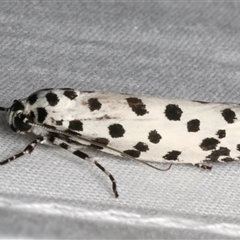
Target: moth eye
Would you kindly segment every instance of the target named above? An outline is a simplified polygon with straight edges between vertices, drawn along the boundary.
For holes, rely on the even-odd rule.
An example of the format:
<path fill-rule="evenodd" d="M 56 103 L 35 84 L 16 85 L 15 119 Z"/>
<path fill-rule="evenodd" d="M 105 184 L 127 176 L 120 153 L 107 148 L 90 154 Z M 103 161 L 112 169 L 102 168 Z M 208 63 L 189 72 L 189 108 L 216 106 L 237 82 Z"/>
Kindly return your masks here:
<path fill-rule="evenodd" d="M 22 132 L 28 131 L 31 127 L 29 124 L 23 122 L 23 119 L 26 118 L 22 115 L 18 116 L 17 115 L 14 119 L 14 124 L 16 129 Z"/>

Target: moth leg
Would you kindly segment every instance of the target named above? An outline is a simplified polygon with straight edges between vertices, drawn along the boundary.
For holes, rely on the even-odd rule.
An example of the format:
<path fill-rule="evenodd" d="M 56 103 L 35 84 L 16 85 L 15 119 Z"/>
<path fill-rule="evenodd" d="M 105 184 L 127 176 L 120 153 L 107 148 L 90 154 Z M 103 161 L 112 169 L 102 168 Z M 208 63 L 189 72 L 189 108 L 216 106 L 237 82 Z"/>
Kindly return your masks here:
<path fill-rule="evenodd" d="M 82 152 L 76 148 L 73 147 L 68 144 L 60 139 L 52 136 L 51 136 L 47 139 L 54 145 L 59 146 L 62 148 L 67 150 L 73 154 L 85 160 L 87 160 L 94 163 L 98 168 L 108 176 L 112 183 L 112 189 L 115 196 L 116 198 L 120 195 L 118 195 L 116 181 L 111 173 L 107 171 L 104 167 L 95 160 L 89 157 L 86 153 Z"/>
<path fill-rule="evenodd" d="M 32 152 L 38 144 L 44 142 L 46 139 L 46 137 L 45 137 L 40 136 L 38 137 L 28 145 L 27 146 L 23 151 L 18 153 L 11 157 L 1 162 L 0 161 L 0 165 L 4 165 L 11 162 L 12 161 L 18 158 L 27 154 L 31 154 Z"/>
<path fill-rule="evenodd" d="M 207 170 L 211 170 L 212 168 L 213 167 L 205 164 L 199 163 L 194 165 L 198 167 L 206 170 L 207 168 Z"/>

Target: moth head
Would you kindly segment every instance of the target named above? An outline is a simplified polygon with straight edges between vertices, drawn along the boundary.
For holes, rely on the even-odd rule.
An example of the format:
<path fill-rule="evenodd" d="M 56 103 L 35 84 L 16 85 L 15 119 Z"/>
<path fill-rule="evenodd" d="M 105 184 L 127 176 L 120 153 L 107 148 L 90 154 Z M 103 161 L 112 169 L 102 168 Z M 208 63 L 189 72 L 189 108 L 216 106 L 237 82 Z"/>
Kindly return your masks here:
<path fill-rule="evenodd" d="M 15 100 L 10 108 L 6 108 L 0 107 L 0 111 L 4 111 L 7 112 L 7 120 L 10 127 L 14 132 L 22 133 L 23 134 L 29 132 L 32 127 L 29 123 L 30 121 L 29 117 L 25 114 L 24 113 L 24 106 L 21 101 L 17 100 Z"/>

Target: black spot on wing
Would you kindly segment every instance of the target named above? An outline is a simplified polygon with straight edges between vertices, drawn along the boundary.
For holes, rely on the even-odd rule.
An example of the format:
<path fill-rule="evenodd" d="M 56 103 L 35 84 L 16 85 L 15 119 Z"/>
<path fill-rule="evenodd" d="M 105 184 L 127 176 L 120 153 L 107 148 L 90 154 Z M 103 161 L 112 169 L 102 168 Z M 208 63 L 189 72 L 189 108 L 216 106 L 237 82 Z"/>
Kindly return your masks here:
<path fill-rule="evenodd" d="M 164 156 L 163 157 L 164 159 L 169 160 L 174 160 L 174 161 L 178 160 L 178 156 L 182 153 L 179 151 L 174 150 L 170 152 L 169 152 Z"/>
<path fill-rule="evenodd" d="M 159 143 L 160 139 L 162 138 L 160 134 L 155 130 L 153 130 L 149 132 L 148 138 L 150 142 L 155 143 L 153 144 Z"/>
<path fill-rule="evenodd" d="M 93 140 L 95 141 L 93 142 L 99 143 L 105 146 L 107 146 L 109 142 L 109 140 L 105 138 L 97 138 Z M 92 142 L 91 146 L 98 149 L 103 149 L 103 147 L 96 145 L 93 143 Z"/>
<path fill-rule="evenodd" d="M 24 106 L 19 100 L 15 100 L 13 103 L 13 104 L 10 109 L 13 111 L 24 110 Z"/>
<path fill-rule="evenodd" d="M 217 161 L 220 156 L 229 156 L 230 152 L 231 151 L 227 148 L 225 147 L 221 147 L 217 150 L 215 150 L 211 152 L 212 153 L 205 158 L 209 159 L 211 161 Z"/>
<path fill-rule="evenodd" d="M 91 111 L 98 110 L 100 109 L 102 105 L 97 98 L 91 98 L 87 100 L 89 101 L 88 102 L 89 108 Z"/>
<path fill-rule="evenodd" d="M 137 158 L 140 156 L 140 151 L 135 150 L 131 149 L 129 150 L 122 151 L 124 152 L 124 153 L 132 157 Z"/>
<path fill-rule="evenodd" d="M 221 139 L 226 137 L 226 131 L 221 129 L 219 130 L 218 130 L 216 134 L 218 137 L 219 138 Z"/>
<path fill-rule="evenodd" d="M 142 142 L 138 142 L 134 147 L 136 149 L 141 152 L 145 152 L 149 150 L 149 149 L 147 144 Z"/>
<path fill-rule="evenodd" d="M 201 148 L 203 148 L 201 149 L 205 151 L 212 150 L 216 149 L 217 144 L 221 143 L 220 142 L 220 141 L 214 138 L 205 138 L 200 145 Z"/>
<path fill-rule="evenodd" d="M 56 119 L 55 124 L 59 126 L 63 125 L 63 119 L 61 120 L 57 120 Z"/>
<path fill-rule="evenodd" d="M 200 125 L 200 121 L 198 119 L 194 119 L 192 120 L 191 120 L 187 122 L 187 126 L 188 132 L 197 132 L 201 129 L 199 127 Z"/>
<path fill-rule="evenodd" d="M 72 120 L 69 122 L 69 126 L 68 127 L 70 130 L 81 131 L 83 130 L 83 123 L 79 120 Z"/>
<path fill-rule="evenodd" d="M 226 122 L 231 123 L 235 123 L 233 122 L 237 119 L 236 116 L 235 112 L 233 111 L 229 108 L 226 108 L 228 109 L 224 109 L 222 112 L 222 115 Z"/>
<path fill-rule="evenodd" d="M 32 105 L 36 102 L 38 98 L 37 94 L 34 94 L 30 95 L 27 99 L 27 103 L 28 101 L 30 105 Z"/>
<path fill-rule="evenodd" d="M 36 92 L 45 91 L 49 91 L 54 89 L 52 88 L 46 88 L 42 89 Z"/>
<path fill-rule="evenodd" d="M 74 90 L 71 88 L 59 88 L 62 90 Z"/>
<path fill-rule="evenodd" d="M 165 112 L 165 116 L 170 120 L 179 121 L 183 112 L 182 111 L 179 107 L 179 106 L 174 104 L 170 104 L 166 106 Z"/>
<path fill-rule="evenodd" d="M 37 108 L 38 119 L 37 119 L 39 123 L 43 123 L 46 118 L 48 114 L 45 108 Z"/>
<path fill-rule="evenodd" d="M 73 90 L 67 89 L 69 90 L 65 90 L 63 94 L 71 100 L 75 99 L 77 97 L 77 93 Z"/>
<path fill-rule="evenodd" d="M 136 115 L 141 116 L 142 116 L 148 113 L 148 111 L 146 109 L 146 105 L 144 104 L 143 103 L 141 99 L 134 97 L 129 97 L 131 98 L 126 98 L 127 101 L 129 106 L 131 107 L 132 111 L 136 113 Z"/>
<path fill-rule="evenodd" d="M 236 148 L 239 152 L 240 150 L 240 144 L 237 144 Z"/>
<path fill-rule="evenodd" d="M 118 138 L 123 137 L 123 136 L 125 132 L 125 130 L 122 125 L 118 124 L 113 124 L 108 127 L 109 129 L 109 133 L 112 138 Z"/>
<path fill-rule="evenodd" d="M 46 94 L 46 98 L 50 106 L 56 106 L 58 104 L 59 100 L 58 96 L 57 95 L 57 94 L 50 92 Z"/>

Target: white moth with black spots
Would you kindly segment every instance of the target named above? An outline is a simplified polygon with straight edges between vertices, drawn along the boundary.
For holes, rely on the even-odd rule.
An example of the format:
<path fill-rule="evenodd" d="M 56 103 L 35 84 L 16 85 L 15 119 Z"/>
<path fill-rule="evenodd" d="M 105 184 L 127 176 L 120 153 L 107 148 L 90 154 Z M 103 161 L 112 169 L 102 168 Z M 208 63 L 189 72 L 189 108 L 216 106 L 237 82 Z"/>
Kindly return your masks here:
<path fill-rule="evenodd" d="M 118 197 L 115 179 L 111 174 L 95 160 L 80 150 L 82 145 L 91 147 L 108 153 L 142 162 L 156 169 L 146 161 L 170 163 L 189 163 L 207 169 L 211 169 L 208 163 L 217 161 L 228 162 L 240 159 L 240 106 L 236 104 L 223 104 L 171 99 L 163 99 L 155 97 L 93 92 L 82 92 L 68 88 L 64 89 L 43 89 L 32 94 L 28 97 L 20 100 L 15 100 L 10 108 L 0 108 L 1 112 L 6 110 L 8 122 L 12 130 L 19 133 L 34 133 L 38 137 L 21 152 L 1 162 L 0 165 L 4 165 L 25 154 L 30 154 L 38 143 L 48 143 L 59 146 L 79 157 L 94 163 L 99 168 L 111 179 L 114 195 Z"/>

